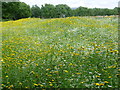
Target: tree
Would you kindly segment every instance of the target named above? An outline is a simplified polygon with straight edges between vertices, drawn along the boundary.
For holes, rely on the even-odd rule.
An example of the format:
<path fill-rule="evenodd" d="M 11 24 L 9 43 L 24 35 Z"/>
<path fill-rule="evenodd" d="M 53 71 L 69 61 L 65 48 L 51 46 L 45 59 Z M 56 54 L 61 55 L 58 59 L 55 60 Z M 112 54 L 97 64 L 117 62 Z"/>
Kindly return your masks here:
<path fill-rule="evenodd" d="M 20 2 L 18 11 L 15 15 L 16 19 L 26 18 L 31 17 L 31 13 L 30 6 L 23 2 Z"/>
<path fill-rule="evenodd" d="M 6 3 L 8 2 L 3 2 L 2 5 L 2 18 L 7 19 L 15 19 L 15 15 L 18 9 L 19 9 L 19 4 L 21 3 L 17 2 L 10 2 Z"/>
<path fill-rule="evenodd" d="M 37 17 L 35 18 L 41 17 L 41 10 L 37 5 L 33 5 L 31 9 L 32 15 L 32 17 Z"/>
<path fill-rule="evenodd" d="M 31 16 L 30 6 L 23 2 L 7 2 L 9 3 L 3 2 L 2 5 L 2 9 L 3 7 L 2 12 L 2 18 L 7 19 L 13 19 L 14 20 L 23 18 L 27 18 Z"/>
<path fill-rule="evenodd" d="M 116 15 L 120 14 L 120 8 L 119 7 L 115 7 L 113 10 L 114 15 Z"/>
<path fill-rule="evenodd" d="M 41 14 L 42 18 L 54 18 L 56 15 L 55 9 L 54 5 L 50 4 L 46 4 L 43 6 L 42 4 L 41 10 Z"/>
<path fill-rule="evenodd" d="M 37 17 L 44 18 L 57 18 L 64 17 L 79 16 L 95 16 L 99 15 L 103 16 L 108 15 L 116 15 L 120 14 L 120 8 L 116 7 L 114 9 L 102 8 L 93 8 L 81 7 L 81 6 L 76 9 L 72 10 L 68 5 L 64 4 L 59 4 L 55 6 L 51 4 L 46 4 L 41 6 L 43 7 L 39 8 L 37 5 L 33 5 L 31 9 L 30 6 L 23 2 L 3 2 L 2 5 L 2 18 L 5 19 L 14 19 L 14 20 L 18 19 L 32 17 L 30 16 L 34 17 L 39 18 Z"/>
<path fill-rule="evenodd" d="M 89 12 L 88 8 L 84 7 L 81 7 L 80 5 L 80 7 L 76 9 L 77 15 L 80 16 L 88 16 Z"/>
<path fill-rule="evenodd" d="M 67 18 L 68 17 L 73 15 L 72 12 L 71 8 L 65 4 L 58 4 L 60 5 L 56 5 L 55 10 L 56 8 L 56 17 L 58 18 L 59 17 L 63 17 L 64 14 Z"/>

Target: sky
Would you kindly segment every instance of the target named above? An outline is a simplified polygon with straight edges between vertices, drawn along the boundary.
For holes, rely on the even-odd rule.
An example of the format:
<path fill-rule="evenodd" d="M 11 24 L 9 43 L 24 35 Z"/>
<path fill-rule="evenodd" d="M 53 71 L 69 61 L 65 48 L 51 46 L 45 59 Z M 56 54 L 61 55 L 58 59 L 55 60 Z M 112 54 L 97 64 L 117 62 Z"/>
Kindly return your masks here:
<path fill-rule="evenodd" d="M 56 5 L 61 4 L 66 4 L 72 8 L 73 7 L 77 7 L 81 6 L 91 8 L 96 8 L 94 7 L 99 8 L 106 8 L 113 9 L 114 7 L 118 7 L 118 3 L 120 0 L 21 0 L 19 1 L 24 2 L 31 6 L 36 4 L 37 6 L 42 7 L 40 6 L 46 4 L 44 3 Z"/>

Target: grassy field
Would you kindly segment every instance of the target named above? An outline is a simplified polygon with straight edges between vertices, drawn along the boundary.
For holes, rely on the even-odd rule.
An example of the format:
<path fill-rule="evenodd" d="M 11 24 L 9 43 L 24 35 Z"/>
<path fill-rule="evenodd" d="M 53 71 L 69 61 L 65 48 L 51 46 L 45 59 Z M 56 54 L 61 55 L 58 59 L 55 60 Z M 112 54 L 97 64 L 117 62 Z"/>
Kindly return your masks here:
<path fill-rule="evenodd" d="M 116 17 L 69 17 L 67 18 L 46 19 L 32 18 L 22 19 L 14 21 L 1 22 L 2 26 L 2 81 L 3 79 L 2 87 L 7 88 L 38 88 L 36 87 L 43 88 L 109 88 L 118 88 L 118 75 L 119 77 L 117 60 L 118 58 L 118 26 Z"/>

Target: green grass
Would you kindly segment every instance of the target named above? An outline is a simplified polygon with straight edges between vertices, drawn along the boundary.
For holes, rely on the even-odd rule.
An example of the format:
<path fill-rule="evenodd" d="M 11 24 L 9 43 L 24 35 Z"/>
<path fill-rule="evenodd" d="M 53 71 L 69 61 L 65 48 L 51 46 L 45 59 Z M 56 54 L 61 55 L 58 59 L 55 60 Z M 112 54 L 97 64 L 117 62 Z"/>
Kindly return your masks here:
<path fill-rule="evenodd" d="M 44 88 L 88 88 L 118 88 L 118 65 L 117 61 L 118 57 L 118 41 L 117 18 L 113 17 L 106 17 L 102 18 L 92 17 L 68 17 L 70 18 L 50 19 L 46 19 L 32 18 L 24 19 L 13 21 L 2 22 L 2 81 L 3 79 L 2 87 L 7 88 L 37 88 L 35 87 Z"/>

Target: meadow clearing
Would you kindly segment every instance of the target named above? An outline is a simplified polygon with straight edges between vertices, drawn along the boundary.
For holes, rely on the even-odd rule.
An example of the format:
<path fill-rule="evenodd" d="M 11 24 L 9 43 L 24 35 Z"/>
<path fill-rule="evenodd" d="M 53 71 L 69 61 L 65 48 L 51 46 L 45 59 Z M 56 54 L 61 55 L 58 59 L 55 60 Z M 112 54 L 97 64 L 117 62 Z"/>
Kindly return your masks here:
<path fill-rule="evenodd" d="M 38 88 L 36 87 L 43 88 L 118 88 L 118 75 L 119 77 L 118 68 L 118 21 L 117 17 L 106 17 L 77 17 L 59 18 L 51 19 L 29 18 L 12 21 L 1 22 L 2 26 L 2 83 L 2 87 L 7 88 Z"/>

